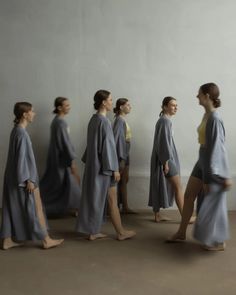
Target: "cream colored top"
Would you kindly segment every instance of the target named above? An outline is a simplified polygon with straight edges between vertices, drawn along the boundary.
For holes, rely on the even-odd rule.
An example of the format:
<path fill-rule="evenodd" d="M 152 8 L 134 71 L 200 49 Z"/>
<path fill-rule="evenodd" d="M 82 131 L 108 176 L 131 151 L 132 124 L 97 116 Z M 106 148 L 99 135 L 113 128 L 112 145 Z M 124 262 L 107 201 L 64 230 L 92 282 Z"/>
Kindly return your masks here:
<path fill-rule="evenodd" d="M 198 141 L 200 145 L 205 145 L 206 139 L 205 141 L 206 131 L 206 123 L 207 125 L 208 116 L 205 114 L 203 117 L 203 118 L 200 124 L 197 129 L 198 135 Z"/>
<path fill-rule="evenodd" d="M 126 141 L 130 142 L 130 141 L 132 137 L 131 129 L 127 122 L 125 122 L 126 124 Z"/>

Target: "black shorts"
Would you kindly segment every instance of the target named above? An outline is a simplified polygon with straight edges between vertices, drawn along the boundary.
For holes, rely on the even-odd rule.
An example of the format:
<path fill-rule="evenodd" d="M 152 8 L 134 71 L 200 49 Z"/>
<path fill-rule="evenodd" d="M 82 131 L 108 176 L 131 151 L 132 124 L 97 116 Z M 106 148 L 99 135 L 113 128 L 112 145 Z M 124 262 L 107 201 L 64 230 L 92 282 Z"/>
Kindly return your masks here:
<path fill-rule="evenodd" d="M 194 167 L 192 171 L 191 176 L 193 176 L 201 180 L 203 180 L 203 176 L 202 169 L 200 165 L 199 160 L 198 160 Z"/>

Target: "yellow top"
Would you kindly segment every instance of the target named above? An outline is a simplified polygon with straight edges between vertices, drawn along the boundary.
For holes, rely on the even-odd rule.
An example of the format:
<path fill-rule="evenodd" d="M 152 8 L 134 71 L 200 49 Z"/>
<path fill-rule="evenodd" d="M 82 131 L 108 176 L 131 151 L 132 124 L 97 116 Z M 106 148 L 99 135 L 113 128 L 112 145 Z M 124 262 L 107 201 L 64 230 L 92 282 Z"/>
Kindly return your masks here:
<path fill-rule="evenodd" d="M 126 124 L 126 141 L 128 141 L 128 143 L 131 139 L 132 135 L 131 130 L 127 122 L 125 122 Z"/>
<path fill-rule="evenodd" d="M 198 135 L 198 141 L 200 145 L 205 145 L 205 140 L 206 126 L 208 117 L 206 116 L 204 116 L 200 124 L 197 129 Z"/>

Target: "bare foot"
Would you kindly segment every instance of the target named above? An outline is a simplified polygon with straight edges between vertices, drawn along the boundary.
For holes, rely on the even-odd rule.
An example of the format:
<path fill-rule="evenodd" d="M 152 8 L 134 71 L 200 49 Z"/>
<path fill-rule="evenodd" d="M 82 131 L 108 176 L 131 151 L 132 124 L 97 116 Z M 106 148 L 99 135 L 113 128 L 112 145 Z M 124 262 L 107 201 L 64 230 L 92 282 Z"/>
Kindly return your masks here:
<path fill-rule="evenodd" d="M 64 239 L 54 239 L 48 238 L 44 240 L 43 241 L 43 249 L 48 249 L 59 246 L 61 244 L 64 242 Z"/>
<path fill-rule="evenodd" d="M 88 240 L 93 241 L 97 239 L 102 239 L 107 237 L 107 235 L 102 233 L 98 233 L 98 234 L 89 235 L 88 238 Z"/>
<path fill-rule="evenodd" d="M 186 241 L 186 237 L 185 234 L 182 234 L 177 232 L 177 233 L 170 237 L 165 241 L 168 243 L 173 243 L 184 242 Z"/>
<path fill-rule="evenodd" d="M 196 220 L 196 216 L 192 216 L 189 221 L 189 224 L 193 224 Z"/>
<path fill-rule="evenodd" d="M 203 248 L 208 251 L 224 251 L 226 247 L 226 244 L 225 243 L 221 243 L 215 246 L 210 246 L 204 245 Z"/>
<path fill-rule="evenodd" d="M 117 235 L 117 239 L 120 241 L 121 241 L 132 238 L 133 237 L 137 234 L 136 233 L 135 231 L 123 231 L 122 233 Z"/>
<path fill-rule="evenodd" d="M 18 243 L 14 242 L 11 238 L 7 238 L 3 240 L 2 248 L 3 250 L 7 250 L 11 248 L 16 247 L 22 246 L 25 244 L 21 243 Z"/>
<path fill-rule="evenodd" d="M 164 221 L 162 222 L 167 221 L 171 221 L 171 219 L 166 216 L 162 215 L 159 214 L 161 213 L 155 213 L 154 220 L 154 221 L 158 223 Z"/>

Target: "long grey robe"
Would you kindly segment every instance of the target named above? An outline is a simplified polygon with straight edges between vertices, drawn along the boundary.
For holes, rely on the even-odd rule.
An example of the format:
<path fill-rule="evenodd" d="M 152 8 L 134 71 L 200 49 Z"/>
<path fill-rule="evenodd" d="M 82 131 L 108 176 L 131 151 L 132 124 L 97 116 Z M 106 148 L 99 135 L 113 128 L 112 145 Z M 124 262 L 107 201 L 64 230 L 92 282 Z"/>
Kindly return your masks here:
<path fill-rule="evenodd" d="M 116 146 L 117 153 L 118 159 L 119 162 L 123 160 L 126 162 L 129 158 L 130 146 L 130 142 L 126 141 L 126 123 L 124 119 L 120 116 L 117 116 L 115 120 L 113 125 L 113 129 Z"/>
<path fill-rule="evenodd" d="M 62 215 L 66 213 L 68 209 L 77 208 L 79 207 L 80 193 L 80 187 L 75 177 L 71 172 L 71 165 L 76 156 L 74 149 L 69 137 L 67 122 L 62 118 L 56 115 L 51 124 L 51 129 L 50 142 L 48 152 L 46 169 L 45 173 L 40 182 L 40 188 L 43 202 L 48 216 L 53 216 Z"/>
<path fill-rule="evenodd" d="M 47 230 L 46 227 L 42 227 L 40 223 L 40 218 L 37 214 L 37 205 L 34 193 L 28 193 L 25 188 L 27 180 L 28 180 L 34 183 L 37 188 L 38 184 L 38 175 L 34 155 L 30 138 L 26 130 L 18 126 L 15 126 L 12 131 L 10 137 L 8 156 L 4 177 L 3 196 L 2 221 L 1 228 L 1 238 L 6 238 L 10 237 L 18 241 L 31 240 L 43 240 L 47 234 Z"/>
<path fill-rule="evenodd" d="M 167 208 L 173 205 L 174 193 L 170 183 L 166 177 L 163 171 L 163 166 L 165 162 L 171 160 L 180 175 L 180 166 L 177 152 L 173 138 L 172 133 L 172 121 L 164 115 L 160 117 L 156 124 L 154 139 L 152 154 L 151 159 L 150 184 L 149 197 L 149 201 L 148 205 L 153 207 L 153 212 L 158 212 L 162 208 Z"/>
<path fill-rule="evenodd" d="M 122 160 L 125 161 L 126 165 L 129 165 L 129 158 L 130 146 L 130 142 L 128 141 L 126 141 L 126 129 L 127 129 L 125 120 L 120 116 L 117 116 L 114 122 L 113 126 L 113 130 L 115 141 L 117 154 L 119 165 Z M 122 199 L 120 191 L 120 183 L 118 183 L 118 204 L 122 204 Z"/>
<path fill-rule="evenodd" d="M 78 232 L 90 234 L 95 234 L 99 233 L 104 219 L 104 213 L 107 197 L 108 190 L 110 186 L 113 172 L 119 170 L 114 137 L 110 121 L 105 117 L 99 114 L 94 114 L 89 123 L 87 133 L 87 146 L 86 151 L 82 160 L 85 162 L 85 168 L 83 178 L 82 192 L 79 215 L 77 219 L 76 229 Z"/>
<path fill-rule="evenodd" d="M 203 174 L 203 182 L 209 184 L 210 192 L 204 196 L 195 225 L 194 232 L 194 237 L 202 243 L 209 246 L 214 246 L 225 241 L 229 236 L 228 224 L 226 192 L 223 190 L 222 181 L 224 179 L 230 178 L 227 154 L 225 147 L 225 131 L 223 123 L 217 112 L 213 112 L 208 119 L 206 126 L 206 142 L 200 154 L 199 162 L 202 168 Z"/>

